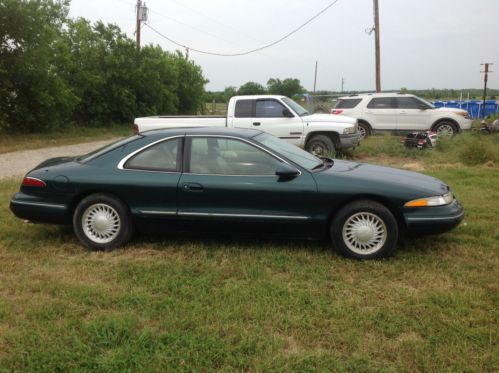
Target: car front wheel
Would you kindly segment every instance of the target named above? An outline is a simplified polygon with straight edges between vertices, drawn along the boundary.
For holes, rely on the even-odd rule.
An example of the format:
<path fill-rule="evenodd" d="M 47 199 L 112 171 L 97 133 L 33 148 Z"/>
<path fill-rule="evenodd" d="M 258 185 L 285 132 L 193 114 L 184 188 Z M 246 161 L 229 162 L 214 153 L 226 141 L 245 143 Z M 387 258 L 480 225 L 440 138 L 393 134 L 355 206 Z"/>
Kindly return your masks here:
<path fill-rule="evenodd" d="M 328 137 L 324 135 L 315 135 L 308 141 L 305 147 L 306 150 L 311 153 L 320 156 L 324 156 L 328 154 L 335 154 L 335 146 L 332 140 Z"/>
<path fill-rule="evenodd" d="M 343 207 L 335 216 L 331 224 L 330 231 L 332 241 L 334 246 L 345 256 L 357 259 L 375 259 L 389 256 L 395 248 L 398 238 L 398 227 L 396 219 L 390 211 L 383 205 L 375 201 L 367 200 L 360 200 L 351 203 Z"/>
<path fill-rule="evenodd" d="M 110 195 L 98 193 L 86 197 L 79 203 L 75 210 L 73 217 L 73 227 L 76 235 L 82 244 L 93 250 L 109 250 L 123 245 L 130 239 L 133 234 L 133 226 L 131 217 L 127 206 L 118 199 Z"/>
<path fill-rule="evenodd" d="M 444 136 L 452 136 L 456 134 L 457 130 L 454 124 L 448 121 L 444 121 L 439 123 L 435 126 L 435 131 L 439 136 L 443 135 Z"/>

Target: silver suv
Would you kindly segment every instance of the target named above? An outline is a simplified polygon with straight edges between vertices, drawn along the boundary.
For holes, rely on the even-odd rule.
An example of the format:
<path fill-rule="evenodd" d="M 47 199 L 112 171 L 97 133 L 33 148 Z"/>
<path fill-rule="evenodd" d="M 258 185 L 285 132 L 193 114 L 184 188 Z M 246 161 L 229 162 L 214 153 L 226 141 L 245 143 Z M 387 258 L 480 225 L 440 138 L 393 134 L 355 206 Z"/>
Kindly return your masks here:
<path fill-rule="evenodd" d="M 358 119 L 359 128 L 362 138 L 366 137 L 378 131 L 411 131 L 430 130 L 442 134 L 452 135 L 471 128 L 471 119 L 467 111 L 453 108 L 437 108 L 423 99 L 410 94 L 386 93 L 373 93 L 353 95 L 339 98 L 335 107 L 331 112 L 337 114 L 353 117 Z"/>

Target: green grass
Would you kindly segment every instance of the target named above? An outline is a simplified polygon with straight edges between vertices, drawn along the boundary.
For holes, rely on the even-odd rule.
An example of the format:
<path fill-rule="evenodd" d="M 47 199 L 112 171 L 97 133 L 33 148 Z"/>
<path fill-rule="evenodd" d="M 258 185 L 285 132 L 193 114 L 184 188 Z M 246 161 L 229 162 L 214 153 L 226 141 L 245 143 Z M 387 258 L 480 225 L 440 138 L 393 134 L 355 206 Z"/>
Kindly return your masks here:
<path fill-rule="evenodd" d="M 419 152 L 406 155 L 390 137 L 367 140 L 358 156 L 380 163 L 403 165 L 419 164 L 427 174 L 441 178 L 450 184 L 466 209 L 466 220 L 453 231 L 442 235 L 407 239 L 389 260 L 359 262 L 342 258 L 325 242 L 317 242 L 178 237 L 168 238 L 137 237 L 126 248 L 108 253 L 89 252 L 79 245 L 70 228 L 27 224 L 15 218 L 8 210 L 8 200 L 18 187 L 16 180 L 0 181 L 0 269 L 0 371 L 124 371 L 202 370 L 302 371 L 497 371 L 499 364 L 498 330 L 499 304 L 498 293 L 499 257 L 498 253 L 499 167 L 492 162 L 468 167 L 452 158 L 459 150 Z M 376 156 L 374 143 L 394 154 Z"/>
<path fill-rule="evenodd" d="M 88 127 L 69 126 L 63 129 L 56 131 L 44 133 L 22 134 L 12 134 L 0 132 L 0 154 L 15 151 L 42 148 L 46 147 L 67 145 L 102 140 L 113 139 L 117 137 L 128 136 L 132 134 L 131 125 L 115 125 L 105 128 L 98 127 L 94 128 Z"/>

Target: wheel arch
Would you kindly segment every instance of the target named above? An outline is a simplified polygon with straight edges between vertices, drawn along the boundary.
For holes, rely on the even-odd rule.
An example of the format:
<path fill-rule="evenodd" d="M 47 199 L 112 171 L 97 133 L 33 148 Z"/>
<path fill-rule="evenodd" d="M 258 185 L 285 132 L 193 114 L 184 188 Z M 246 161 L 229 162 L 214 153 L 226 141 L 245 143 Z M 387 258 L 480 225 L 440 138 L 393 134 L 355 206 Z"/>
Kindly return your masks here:
<path fill-rule="evenodd" d="M 320 131 L 314 131 L 307 134 L 304 144 L 305 149 L 306 148 L 308 141 L 314 137 L 314 136 L 321 135 L 325 136 L 331 139 L 331 140 L 337 149 L 339 148 L 340 144 L 340 138 L 338 132 L 332 131 L 322 131 L 318 130 Z"/>
<path fill-rule="evenodd" d="M 436 120 L 430 127 L 432 131 L 436 131 L 435 130 L 438 125 L 439 124 L 443 122 L 449 122 L 456 127 L 456 132 L 460 132 L 461 130 L 459 123 L 455 120 L 451 118 L 445 117 L 446 118 L 441 118 Z"/>
<path fill-rule="evenodd" d="M 385 197 L 373 194 L 359 194 L 346 199 L 334 207 L 330 212 L 327 219 L 326 230 L 328 231 L 331 224 L 337 213 L 345 206 L 353 202 L 361 200 L 369 200 L 377 202 L 381 204 L 387 208 L 394 216 L 398 226 L 400 233 L 406 230 L 406 225 L 405 220 L 401 212 L 396 208 L 395 204 Z"/>
<path fill-rule="evenodd" d="M 109 190 L 103 189 L 88 189 L 77 194 L 73 197 L 69 206 L 69 211 L 72 218 L 78 205 L 83 199 L 93 194 L 104 194 L 120 200 L 127 208 L 132 216 L 132 212 L 129 205 L 124 198 L 115 192 Z"/>
<path fill-rule="evenodd" d="M 371 125 L 367 120 L 363 119 L 358 119 L 358 124 L 366 124 L 368 126 L 369 134 L 372 135 L 373 133 L 373 129 Z"/>

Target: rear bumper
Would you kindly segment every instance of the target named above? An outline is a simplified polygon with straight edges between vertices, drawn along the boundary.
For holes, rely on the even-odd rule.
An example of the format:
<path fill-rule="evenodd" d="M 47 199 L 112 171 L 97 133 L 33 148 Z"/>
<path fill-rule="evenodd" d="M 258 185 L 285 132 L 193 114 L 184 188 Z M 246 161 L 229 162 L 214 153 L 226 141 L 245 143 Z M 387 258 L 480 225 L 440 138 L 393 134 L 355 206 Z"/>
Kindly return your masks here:
<path fill-rule="evenodd" d="M 36 222 L 58 224 L 71 224 L 71 217 L 68 206 L 64 204 L 50 202 L 31 196 L 21 193 L 16 193 L 10 201 L 10 208 L 16 217 Z"/>
<path fill-rule="evenodd" d="M 343 134 L 339 136 L 340 140 L 340 142 L 339 146 L 341 149 L 352 148 L 358 146 L 360 142 L 361 136 L 359 132 L 358 132 L 354 134 Z"/>
<path fill-rule="evenodd" d="M 435 207 L 431 207 L 413 208 L 404 212 L 404 218 L 408 231 L 420 233 L 440 233 L 448 231 L 457 226 L 464 219 L 464 209 L 460 203 L 456 199 L 450 204 L 445 206 Z"/>

